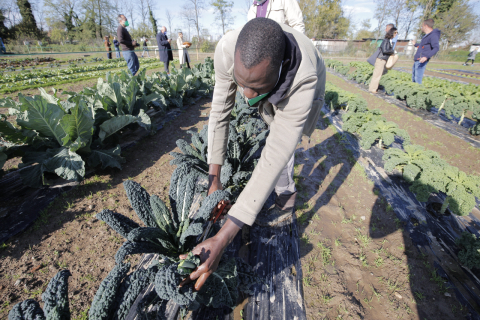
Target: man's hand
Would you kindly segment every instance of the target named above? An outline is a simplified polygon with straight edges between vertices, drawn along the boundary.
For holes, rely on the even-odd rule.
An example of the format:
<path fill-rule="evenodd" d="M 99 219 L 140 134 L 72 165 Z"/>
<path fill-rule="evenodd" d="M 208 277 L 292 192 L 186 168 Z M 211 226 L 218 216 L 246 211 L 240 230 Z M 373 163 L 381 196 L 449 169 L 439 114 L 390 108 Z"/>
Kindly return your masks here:
<path fill-rule="evenodd" d="M 426 62 L 428 59 L 429 58 L 423 57 L 419 59 L 419 62 L 422 63 Z"/>
<path fill-rule="evenodd" d="M 170 43 L 171 43 L 171 39 L 166 40 Z"/>
<path fill-rule="evenodd" d="M 199 244 L 192 250 L 192 254 L 200 256 L 200 265 L 185 279 L 180 283 L 180 287 L 191 282 L 196 280 L 194 288 L 198 292 L 206 281 L 209 276 L 216 270 L 225 249 L 232 241 L 240 229 L 231 220 L 227 220 L 226 222 L 219 232 L 214 237 L 210 238 Z M 178 256 L 182 259 L 186 259 L 187 254 Z"/>

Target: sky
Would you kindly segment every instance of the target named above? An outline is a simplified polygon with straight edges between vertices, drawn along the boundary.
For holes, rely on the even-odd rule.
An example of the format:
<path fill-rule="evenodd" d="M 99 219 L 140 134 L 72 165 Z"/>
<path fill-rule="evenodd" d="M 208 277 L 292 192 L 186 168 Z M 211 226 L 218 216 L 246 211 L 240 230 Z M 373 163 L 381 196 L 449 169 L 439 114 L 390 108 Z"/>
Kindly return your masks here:
<path fill-rule="evenodd" d="M 343 7 L 345 11 L 350 13 L 355 24 L 359 25 L 362 20 L 366 19 L 370 19 L 373 27 L 377 21 L 373 17 L 375 3 L 371 0 L 362 0 L 358 1 L 352 0 L 345 0 L 343 3 Z M 166 19 L 165 10 L 167 9 L 176 16 L 175 21 L 172 26 L 173 29 L 180 28 L 185 25 L 180 17 L 185 0 L 170 1 L 164 0 L 155 1 L 156 7 L 154 11 L 155 16 L 159 21 L 161 25 L 166 24 Z M 221 35 L 221 29 L 216 22 L 214 11 L 210 5 L 206 5 L 206 10 L 202 13 L 201 20 L 203 27 L 209 29 L 210 34 L 215 35 Z M 234 17 L 234 22 L 230 28 L 233 29 L 240 27 L 247 22 L 245 9 L 247 0 L 234 0 L 234 5 L 232 9 L 232 14 Z M 253 4 L 253 0 L 249 2 Z M 206 0 L 207 4 L 210 1 Z"/>

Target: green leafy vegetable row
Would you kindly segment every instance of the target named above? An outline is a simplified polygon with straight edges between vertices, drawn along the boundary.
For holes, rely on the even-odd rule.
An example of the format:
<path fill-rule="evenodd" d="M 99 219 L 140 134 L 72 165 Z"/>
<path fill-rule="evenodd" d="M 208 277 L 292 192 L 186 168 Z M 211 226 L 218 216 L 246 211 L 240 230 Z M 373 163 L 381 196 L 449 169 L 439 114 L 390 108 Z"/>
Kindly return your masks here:
<path fill-rule="evenodd" d="M 467 85 L 431 77 L 424 77 L 422 85 L 412 82 L 410 74 L 397 71 L 391 70 L 381 77 L 380 83 L 385 89 L 388 94 L 394 94 L 396 98 L 404 100 L 410 108 L 429 110 L 434 107 L 438 109 L 439 114 L 443 108 L 448 118 L 453 116 L 460 118 L 458 124 L 462 123 L 467 112 L 472 112 L 472 118 L 478 122 L 472 127 L 469 130 L 472 135 L 476 135 L 480 134 L 480 91 L 476 85 L 472 84 Z M 365 62 L 350 62 L 349 65 L 343 65 L 341 62 L 333 60 L 326 60 L 326 65 L 334 69 L 338 72 L 357 82 L 368 84 L 373 73 L 373 66 Z"/>
<path fill-rule="evenodd" d="M 2 115 L 0 122 L 0 163 L 1 168 L 9 158 L 22 157 L 20 174 L 25 184 L 34 187 L 39 187 L 48 183 L 44 173 L 51 172 L 66 180 L 81 181 L 84 177 L 86 164 L 93 168 L 99 166 L 121 168 L 121 163 L 125 161 L 120 155 L 121 151 L 118 143 L 121 138 L 121 133 L 126 127 L 139 126 L 151 133 L 155 133 L 155 128 L 146 112 L 152 107 L 164 111 L 171 107 L 183 107 L 183 103 L 192 103 L 195 95 L 209 95 L 214 83 L 213 62 L 211 59 L 191 69 L 173 70 L 170 77 L 163 73 L 157 73 L 147 77 L 144 69 L 135 77 L 124 72 L 119 75 L 107 74 L 105 82 L 101 77 L 94 88 L 85 88 L 81 93 L 63 92 L 68 97 L 63 100 L 58 97 L 55 90 L 53 96 L 40 89 L 41 95 L 29 97 L 19 94 L 19 103 L 8 97 L 0 101 L 0 106 L 9 108 L 9 114 L 16 117 L 16 126 L 8 121 L 6 116 Z"/>
<path fill-rule="evenodd" d="M 368 149 L 377 141 L 380 146 L 389 147 L 394 141 L 395 136 L 402 137 L 404 150 L 393 148 L 386 149 L 383 158 L 385 162 L 384 168 L 388 173 L 397 168 L 402 174 L 404 179 L 411 184 L 410 189 L 420 202 L 427 202 L 431 193 L 443 193 L 447 196 L 442 207 L 442 214 L 448 208 L 455 214 L 464 216 L 469 214 L 476 204 L 475 197 L 480 198 L 480 176 L 468 175 L 440 158 L 438 153 L 417 145 L 410 145 L 410 139 L 407 133 L 396 124 L 383 118 L 379 110 L 371 110 L 361 107 L 347 109 L 349 110 L 343 114 L 343 129 L 348 132 L 360 134 L 361 139 L 360 143 L 362 148 Z M 326 92 L 326 103 L 335 109 L 346 109 L 347 105 L 364 106 L 365 100 L 359 96 L 354 99 L 350 98 L 352 94 L 327 83 Z"/>
<path fill-rule="evenodd" d="M 125 62 L 118 62 L 113 65 L 105 65 L 85 67 L 74 67 L 62 69 L 25 73 L 12 73 L 8 74 L 2 78 L 0 78 L 0 90 L 4 90 L 29 85 L 45 83 L 47 81 L 52 82 L 68 80 L 72 80 L 80 78 L 104 76 L 109 69 L 114 69 L 123 67 L 127 67 Z M 147 68 L 158 67 L 163 64 L 157 60 L 159 59 L 151 59 L 151 61 L 142 64 L 142 68 Z"/>

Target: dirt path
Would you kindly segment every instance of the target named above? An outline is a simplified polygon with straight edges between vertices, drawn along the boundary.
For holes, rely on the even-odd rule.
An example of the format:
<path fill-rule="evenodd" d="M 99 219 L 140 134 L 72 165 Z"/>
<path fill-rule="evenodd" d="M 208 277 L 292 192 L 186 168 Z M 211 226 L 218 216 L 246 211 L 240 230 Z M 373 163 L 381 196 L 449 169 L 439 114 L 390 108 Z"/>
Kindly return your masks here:
<path fill-rule="evenodd" d="M 353 86 L 342 79 L 327 72 L 327 80 L 334 84 L 340 88 L 350 91 L 363 97 L 367 102 L 370 109 L 378 109 L 383 111 L 383 116 L 388 120 L 397 123 L 399 127 L 406 130 L 410 136 L 413 144 L 421 145 L 437 152 L 450 164 L 457 167 L 469 174 L 475 174 L 480 175 L 480 150 L 471 146 L 466 142 L 435 126 L 426 122 L 421 118 L 403 110 L 394 105 L 389 103 L 374 95 L 361 90 Z"/>
<path fill-rule="evenodd" d="M 443 281 L 435 272 L 432 262 L 413 245 L 407 232 L 385 199 L 380 196 L 358 161 L 366 161 L 355 157 L 343 146 L 341 136 L 324 118 L 324 123 L 314 132 L 310 146 L 305 141 L 297 152 L 295 172 L 300 199 L 297 199 L 297 213 L 300 230 L 304 292 L 308 319 L 444 319 L 463 319 L 465 314 L 460 304 L 444 286 Z"/>
<path fill-rule="evenodd" d="M 73 319 L 88 319 L 82 317 L 86 312 L 100 283 L 114 266 L 114 255 L 124 240 L 104 223 L 94 218 L 95 214 L 107 208 L 128 216 L 140 223 L 132 210 L 125 193 L 122 182 L 127 179 L 132 179 L 146 188 L 150 194 L 156 194 L 168 201 L 169 181 L 174 168 L 168 164 L 172 157 L 167 153 L 178 150 L 175 143 L 177 139 L 191 136 L 185 132 L 190 129 L 201 129 L 208 120 L 210 104 L 208 99 L 202 99 L 199 104 L 189 107 L 184 114 L 171 122 L 153 136 L 145 139 L 134 147 L 123 152 L 126 162 L 121 171 L 115 169 L 98 171 L 96 175 L 84 181 L 80 186 L 58 198 L 41 215 L 33 227 L 14 237 L 0 250 L 0 302 L 0 319 L 6 319 L 9 311 L 15 304 L 28 298 L 40 299 L 41 294 L 52 277 L 62 268 L 68 268 L 72 274 L 69 283 L 69 296 Z M 136 264 L 138 257 L 131 258 L 132 265 Z"/>

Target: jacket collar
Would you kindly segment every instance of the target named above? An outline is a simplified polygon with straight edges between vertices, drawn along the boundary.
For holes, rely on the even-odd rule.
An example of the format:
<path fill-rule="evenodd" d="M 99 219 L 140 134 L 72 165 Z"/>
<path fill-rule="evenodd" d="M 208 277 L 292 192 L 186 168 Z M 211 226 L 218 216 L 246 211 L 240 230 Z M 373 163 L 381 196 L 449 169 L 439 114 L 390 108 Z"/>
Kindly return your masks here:
<path fill-rule="evenodd" d="M 297 42 L 292 34 L 287 32 L 284 32 L 286 43 L 284 58 L 284 61 L 288 61 L 285 66 L 284 66 L 278 83 L 269 96 L 268 100 L 271 104 L 276 105 L 280 102 L 286 98 L 286 95 L 293 83 L 297 72 L 302 60 L 302 55 L 299 47 Z"/>

